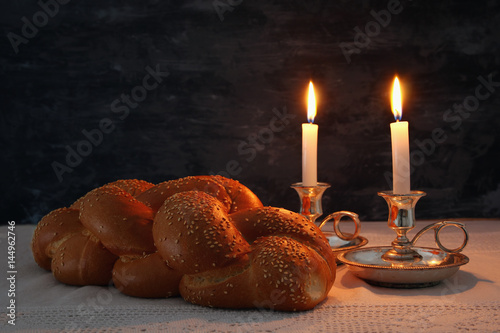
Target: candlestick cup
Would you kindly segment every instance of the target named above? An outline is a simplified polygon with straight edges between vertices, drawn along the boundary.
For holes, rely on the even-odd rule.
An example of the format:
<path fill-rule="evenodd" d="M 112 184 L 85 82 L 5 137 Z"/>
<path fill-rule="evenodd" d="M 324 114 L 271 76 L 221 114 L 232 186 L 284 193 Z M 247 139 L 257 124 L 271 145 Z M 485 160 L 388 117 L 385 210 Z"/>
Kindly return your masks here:
<path fill-rule="evenodd" d="M 300 214 L 304 216 L 309 220 L 314 223 L 318 217 L 323 214 L 322 203 L 322 197 L 326 189 L 330 188 L 330 184 L 326 183 L 318 182 L 316 186 L 304 186 L 301 182 L 290 185 L 292 188 L 296 190 L 299 196 L 300 200 Z"/>
<path fill-rule="evenodd" d="M 426 195 L 423 191 L 413 191 L 408 194 L 394 194 L 390 191 L 384 191 L 377 194 L 385 199 L 389 207 L 388 227 L 395 231 L 397 235 L 396 239 L 392 243 L 392 249 L 386 252 L 381 258 L 387 261 L 405 261 L 410 262 L 419 261 L 423 258 L 419 253 L 412 249 L 412 244 L 406 234 L 415 227 L 415 205 L 420 198 Z"/>

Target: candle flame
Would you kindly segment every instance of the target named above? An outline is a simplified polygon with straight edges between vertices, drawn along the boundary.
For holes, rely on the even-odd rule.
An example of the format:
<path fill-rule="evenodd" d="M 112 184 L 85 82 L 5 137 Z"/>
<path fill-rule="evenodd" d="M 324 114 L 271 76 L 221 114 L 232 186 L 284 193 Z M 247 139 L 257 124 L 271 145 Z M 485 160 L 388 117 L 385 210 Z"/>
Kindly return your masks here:
<path fill-rule="evenodd" d="M 398 77 L 396 76 L 394 80 L 394 81 L 391 98 L 391 108 L 394 115 L 394 117 L 396 121 L 400 121 L 402 117 L 402 99 L 401 90 Z"/>
<path fill-rule="evenodd" d="M 308 99 L 308 105 L 307 118 L 309 123 L 313 123 L 316 115 L 316 109 L 317 109 L 316 105 L 316 101 L 313 84 L 311 80 L 309 84 Z"/>

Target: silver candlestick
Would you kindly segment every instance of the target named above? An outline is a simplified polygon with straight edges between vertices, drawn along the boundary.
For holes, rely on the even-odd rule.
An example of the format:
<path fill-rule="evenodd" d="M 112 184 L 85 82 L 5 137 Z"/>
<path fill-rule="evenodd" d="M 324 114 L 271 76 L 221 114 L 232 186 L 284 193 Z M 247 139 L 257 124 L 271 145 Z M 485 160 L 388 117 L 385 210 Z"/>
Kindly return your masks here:
<path fill-rule="evenodd" d="M 368 241 L 359 235 L 361 224 L 358 215 L 355 213 L 347 211 L 338 211 L 328 215 L 319 225 L 320 230 L 328 221 L 333 220 L 333 232 L 326 231 L 322 230 L 329 241 L 333 249 L 342 248 L 345 250 L 347 247 L 352 248 L 365 245 Z M 319 183 L 315 186 L 303 186 L 302 183 L 295 183 L 290 186 L 297 191 L 300 199 L 300 214 L 307 218 L 311 222 L 315 223 L 318 217 L 323 214 L 322 203 L 322 194 L 331 186 L 327 183 Z M 341 232 L 339 225 L 343 217 L 351 219 L 355 225 L 355 230 L 353 234 Z"/>
<path fill-rule="evenodd" d="M 420 198 L 426 195 L 423 191 L 413 191 L 409 194 L 400 195 L 398 194 L 393 194 L 392 191 L 387 191 L 383 192 L 379 192 L 378 195 L 383 197 L 386 201 L 389 207 L 388 227 L 396 232 L 397 236 L 395 240 L 391 243 L 392 249 L 386 252 L 381 258 L 388 261 L 420 261 L 423 257 L 412 249 L 412 244 L 407 237 L 407 233 L 415 227 L 415 205 Z"/>
<path fill-rule="evenodd" d="M 418 288 L 432 286 L 449 277 L 458 271 L 459 267 L 469 262 L 468 257 L 460 253 L 468 243 L 468 234 L 463 223 L 452 221 L 443 221 L 430 224 L 418 232 L 410 242 L 406 234 L 415 227 L 415 206 L 418 200 L 427 194 L 421 191 L 413 191 L 408 194 L 395 194 L 391 191 L 377 193 L 386 200 L 389 209 L 388 226 L 396 232 L 396 237 L 390 246 L 383 246 L 359 249 L 344 252 L 338 255 L 338 260 L 347 265 L 353 274 L 371 284 L 385 287 L 404 288 Z M 440 231 L 447 226 L 453 226 L 462 230 L 464 236 L 463 243 L 455 249 L 449 249 L 441 243 L 439 235 Z M 438 248 L 416 247 L 415 244 L 422 234 L 431 229 L 435 232 L 434 238 Z"/>

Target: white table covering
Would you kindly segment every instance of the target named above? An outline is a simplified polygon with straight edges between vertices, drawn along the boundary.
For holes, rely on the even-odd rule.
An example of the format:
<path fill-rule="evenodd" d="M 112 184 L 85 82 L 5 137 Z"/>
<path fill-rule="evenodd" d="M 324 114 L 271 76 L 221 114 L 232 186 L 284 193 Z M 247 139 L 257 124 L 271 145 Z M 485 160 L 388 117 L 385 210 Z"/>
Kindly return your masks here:
<path fill-rule="evenodd" d="M 129 297 L 121 294 L 113 287 L 98 287 L 94 286 L 76 287 L 64 285 L 56 281 L 51 274 L 38 267 L 32 258 L 30 244 L 34 226 L 16 226 L 16 276 L 15 293 L 16 315 L 15 326 L 8 324 L 7 307 L 10 302 L 7 260 L 7 226 L 0 227 L 0 251 L 3 255 L 1 270 L 3 276 L 0 280 L 1 306 L 0 331 L 41 332 L 71 331 L 86 332 L 113 332 L 166 330 L 172 332 L 400 332 L 500 332 L 500 220 L 462 220 L 467 226 L 471 241 L 463 252 L 471 260 L 454 275 L 437 286 L 420 289 L 393 289 L 371 286 L 351 274 L 344 265 L 339 266 L 335 283 L 327 299 L 313 310 L 304 312 L 288 313 L 257 309 L 251 310 L 229 310 L 205 308 L 187 303 L 180 298 L 166 299 L 143 299 Z M 388 246 L 396 234 L 387 227 L 386 222 L 362 222 L 361 235 L 369 239 L 369 246 Z M 446 243 L 451 249 L 461 244 L 462 236 L 461 230 L 451 227 L 442 232 Z M 429 232 L 417 242 L 417 246 L 434 246 L 433 233 Z M 419 230 L 432 221 L 418 221 L 415 229 Z"/>

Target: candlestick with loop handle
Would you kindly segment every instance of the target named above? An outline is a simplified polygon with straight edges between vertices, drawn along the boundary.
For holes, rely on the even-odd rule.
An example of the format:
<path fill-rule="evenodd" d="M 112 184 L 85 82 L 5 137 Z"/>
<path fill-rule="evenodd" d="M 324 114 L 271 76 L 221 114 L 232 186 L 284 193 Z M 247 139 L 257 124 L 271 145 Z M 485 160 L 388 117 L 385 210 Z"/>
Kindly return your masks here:
<path fill-rule="evenodd" d="M 334 235 L 343 241 L 351 241 L 355 240 L 355 242 L 343 243 L 343 248 L 354 245 L 357 247 L 365 245 L 368 241 L 359 235 L 361 225 L 358 214 L 347 211 L 338 211 L 328 215 L 319 225 L 320 229 L 324 227 L 329 220 L 333 220 L 333 234 L 329 232 L 322 230 L 327 238 Z M 300 209 L 299 213 L 305 217 L 310 221 L 314 223 L 316 222 L 317 218 L 323 214 L 322 203 L 323 192 L 331 186 L 327 183 L 318 182 L 316 186 L 305 186 L 301 183 L 295 183 L 290 186 L 297 191 L 300 199 Z M 340 222 L 345 216 L 354 222 L 355 228 L 353 234 L 345 233 L 340 230 Z"/>
<path fill-rule="evenodd" d="M 469 237 L 463 223 L 452 221 L 442 221 L 430 224 L 418 232 L 410 242 L 406 234 L 415 227 L 415 206 L 418 200 L 427 194 L 421 191 L 412 191 L 407 194 L 394 194 L 392 190 L 377 193 L 387 201 L 389 211 L 388 226 L 396 232 L 396 238 L 392 241 L 391 246 L 381 246 L 350 250 L 341 252 L 336 259 L 345 264 L 353 274 L 371 284 L 384 287 L 399 288 L 419 288 L 433 286 L 448 278 L 457 272 L 459 267 L 468 263 L 470 259 L 460 252 L 466 247 Z M 445 247 L 440 239 L 440 233 L 442 229 L 451 226 L 461 229 L 465 238 L 459 247 L 452 249 Z M 414 246 L 418 239 L 428 230 L 434 230 L 434 236 L 437 248 L 421 247 Z"/>
<path fill-rule="evenodd" d="M 393 248 L 382 255 L 382 259 L 388 261 L 401 261 L 414 262 L 419 261 L 423 258 L 418 252 L 413 249 L 414 244 L 421 236 L 425 232 L 431 229 L 435 229 L 435 239 L 436 243 L 440 249 L 448 253 L 458 253 L 467 245 L 468 239 L 468 234 L 464 225 L 458 222 L 446 221 L 439 222 L 429 225 L 418 232 L 411 241 L 407 238 L 406 234 L 415 227 L 415 205 L 420 198 L 426 195 L 423 191 L 413 191 L 409 194 L 402 195 L 393 193 L 389 191 L 379 192 L 378 195 L 382 196 L 386 201 L 389 207 L 389 211 L 388 226 L 396 232 L 397 237 L 391 244 Z M 462 245 L 455 249 L 449 249 L 444 246 L 439 238 L 439 232 L 445 227 L 451 225 L 460 228 L 463 232 L 465 237 Z"/>

